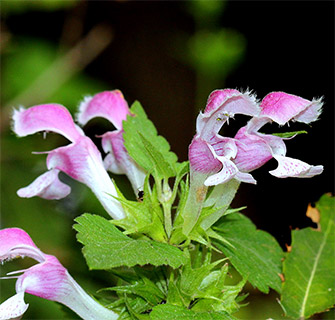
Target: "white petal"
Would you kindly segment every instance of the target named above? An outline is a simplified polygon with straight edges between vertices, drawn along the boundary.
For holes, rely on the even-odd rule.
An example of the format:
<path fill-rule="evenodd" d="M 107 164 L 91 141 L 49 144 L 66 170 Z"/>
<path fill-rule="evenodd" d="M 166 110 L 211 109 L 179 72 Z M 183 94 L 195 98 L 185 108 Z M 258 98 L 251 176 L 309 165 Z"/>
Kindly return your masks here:
<path fill-rule="evenodd" d="M 316 166 L 312 166 L 302 161 L 288 157 L 281 156 L 277 155 L 274 155 L 274 158 L 278 161 L 278 165 L 277 169 L 270 171 L 270 175 L 271 174 L 279 178 L 295 177 L 302 178 L 308 178 L 317 175 L 321 174 L 323 171 L 323 166 L 320 165 Z"/>
<path fill-rule="evenodd" d="M 5 301 L 0 305 L 0 320 L 19 319 L 24 314 L 27 309 L 29 305 L 24 302 L 24 292 L 19 292 Z"/>
<path fill-rule="evenodd" d="M 58 177 L 59 170 L 54 169 L 46 172 L 34 180 L 31 184 L 26 187 L 22 188 L 17 191 L 18 196 L 25 198 L 29 198 L 31 197 L 38 196 L 45 199 L 54 200 L 58 200 L 63 198 L 67 196 L 71 191 L 70 187 L 59 180 Z"/>

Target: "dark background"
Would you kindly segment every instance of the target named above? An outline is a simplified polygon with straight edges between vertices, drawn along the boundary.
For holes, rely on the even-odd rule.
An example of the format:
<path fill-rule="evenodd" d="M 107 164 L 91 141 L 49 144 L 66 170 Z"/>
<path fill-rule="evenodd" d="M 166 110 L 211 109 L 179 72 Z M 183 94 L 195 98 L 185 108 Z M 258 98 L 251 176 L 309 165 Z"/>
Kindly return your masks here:
<path fill-rule="evenodd" d="M 307 99 L 324 96 L 324 111 L 319 121 L 312 124 L 310 128 L 292 124 L 286 131 L 304 129 L 310 132 L 287 142 L 288 156 L 295 157 L 312 164 L 323 164 L 325 168 L 323 175 L 310 179 L 276 179 L 266 172 L 277 167 L 274 159 L 254 173 L 258 186 L 242 185 L 234 205 L 248 205 L 246 212 L 259 227 L 275 235 L 282 245 L 289 242 L 290 228 L 300 228 L 310 224 L 305 214 L 308 203 L 316 201 L 323 193 L 334 191 L 334 92 L 334 3 L 330 1 L 228 1 L 216 19 L 216 28 L 229 28 L 240 32 L 247 39 L 244 57 L 236 69 L 223 80 L 217 82 L 213 89 L 225 87 L 243 89 L 252 89 L 260 99 L 272 91 L 283 91 L 301 96 Z M 55 42 L 72 38 L 63 26 L 72 19 L 82 19 L 82 34 L 87 33 L 94 25 L 102 23 L 112 29 L 113 41 L 85 70 L 87 74 L 106 83 L 106 88 L 122 90 L 129 103 L 137 99 L 142 103 L 161 134 L 166 137 L 181 160 L 187 160 L 187 148 L 195 131 L 195 118 L 200 105 L 196 107 L 196 94 L 198 87 L 194 69 L 185 62 L 188 56 L 187 38 L 196 32 L 198 27 L 188 7 L 189 2 L 169 1 L 136 1 L 130 2 L 91 1 L 78 4 L 72 10 L 43 12 L 34 10 L 9 16 L 5 19 L 7 28 L 14 34 L 43 38 Z M 229 134 L 234 134 L 238 129 L 238 120 L 227 129 Z M 207 96 L 202 96 L 201 105 L 205 106 Z M 270 131 L 277 133 L 278 129 L 273 125 Z M 206 20 L 202 27 L 206 27 Z"/>

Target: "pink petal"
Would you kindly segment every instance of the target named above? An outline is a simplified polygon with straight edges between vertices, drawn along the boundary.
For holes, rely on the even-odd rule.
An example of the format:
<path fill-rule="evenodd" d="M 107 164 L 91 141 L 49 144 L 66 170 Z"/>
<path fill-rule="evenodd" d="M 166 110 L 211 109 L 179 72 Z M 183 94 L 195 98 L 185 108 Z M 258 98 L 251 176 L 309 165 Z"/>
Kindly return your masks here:
<path fill-rule="evenodd" d="M 8 228 L 0 230 L 0 262 L 13 259 L 17 257 L 22 257 L 27 256 L 32 258 L 38 261 L 44 261 L 44 254 L 39 250 L 30 237 L 24 230 L 17 228 Z"/>
<path fill-rule="evenodd" d="M 221 170 L 217 173 L 207 178 L 204 183 L 207 186 L 211 186 L 225 183 L 229 181 L 233 178 L 243 182 L 251 183 L 255 184 L 256 182 L 253 177 L 249 174 L 240 172 L 236 165 L 235 165 L 233 161 L 229 160 L 226 156 L 218 156 L 215 151 L 213 147 L 209 144 L 209 148 L 215 158 L 221 162 L 222 166 Z"/>
<path fill-rule="evenodd" d="M 234 162 L 239 169 L 244 172 L 249 172 L 255 170 L 263 165 L 272 158 L 272 154 L 271 149 L 266 140 L 259 136 L 255 134 L 248 134 L 246 127 L 242 127 L 237 133 L 235 137 L 238 147 L 238 151 L 236 156 Z"/>
<path fill-rule="evenodd" d="M 261 103 L 261 109 L 262 107 L 261 115 L 269 118 L 279 124 L 283 125 L 291 120 L 300 121 L 300 122 L 309 123 L 316 120 L 320 114 L 322 105 L 321 100 L 317 100 L 310 101 L 294 95 L 289 94 L 282 92 L 273 92 L 264 97 Z"/>
<path fill-rule="evenodd" d="M 46 260 L 31 267 L 29 269 L 25 270 L 24 274 L 19 277 L 16 284 L 16 288 L 17 292 L 24 291 L 33 295 L 41 297 L 45 299 L 56 301 L 58 297 L 67 294 L 66 289 L 67 289 L 64 283 L 66 283 L 67 271 L 59 262 L 56 257 L 49 255 L 45 255 Z"/>
<path fill-rule="evenodd" d="M 144 180 L 145 180 L 146 172 L 137 165 L 129 155 L 124 145 L 123 131 L 118 131 L 109 132 L 105 133 L 102 137 L 102 145 L 105 152 L 109 154 L 104 158 L 104 164 L 106 169 L 111 172 L 117 174 L 126 174 L 132 185 L 135 194 L 137 194 L 139 190 L 143 190 Z"/>
<path fill-rule="evenodd" d="M 323 103 L 322 104 L 322 99 L 314 100 L 314 98 L 311 102 L 311 104 L 296 116 L 295 116 L 293 120 L 307 124 L 316 120 L 317 120 L 322 111 L 322 107 Z"/>
<path fill-rule="evenodd" d="M 58 133 L 62 135 L 71 141 L 76 141 L 81 135 L 74 123 L 71 115 L 66 108 L 58 104 L 47 104 L 43 105 L 39 105 L 26 109 L 14 110 L 13 119 L 14 123 L 13 130 L 20 137 L 28 135 L 41 131 L 50 131 Z"/>
<path fill-rule="evenodd" d="M 235 89 L 222 89 L 220 90 L 215 90 L 209 95 L 204 113 L 210 113 L 216 111 L 220 108 L 224 108 L 226 112 L 235 114 L 238 113 L 247 115 L 256 116 L 260 111 L 256 103 L 255 97 L 248 93 L 242 93 Z"/>
<path fill-rule="evenodd" d="M 282 156 L 278 155 L 274 155 L 274 158 L 278 161 L 278 165 L 277 169 L 270 171 L 270 175 L 271 174 L 279 178 L 295 177 L 302 178 L 309 178 L 322 173 L 323 171 L 323 166 L 320 165 L 316 166 L 312 166 L 300 160 Z"/>
<path fill-rule="evenodd" d="M 221 168 L 221 163 L 219 160 L 215 159 L 211 151 L 208 143 L 200 138 L 195 137 L 192 141 L 189 147 L 189 157 L 190 165 L 192 170 L 204 173 L 211 173 L 219 171 Z"/>
<path fill-rule="evenodd" d="M 215 154 L 219 156 L 223 156 L 229 159 L 234 158 L 236 158 L 235 157 L 237 153 L 237 147 L 234 139 L 225 137 L 222 137 L 218 135 L 213 137 L 213 139 L 211 139 L 209 143 L 213 148 L 215 152 Z"/>
<path fill-rule="evenodd" d="M 220 157 L 221 162 L 222 166 L 221 170 L 217 173 L 210 176 L 205 180 L 204 184 L 207 186 L 212 186 L 225 183 L 232 179 L 236 174 L 238 171 L 237 167 L 235 166 L 233 162 L 229 160 L 224 157 Z"/>
<path fill-rule="evenodd" d="M 20 317 L 25 313 L 28 308 L 29 304 L 24 303 L 24 292 L 18 292 L 18 293 L 8 299 L 1 304 L 0 305 L 0 320 L 2 320 L 15 319 Z"/>
<path fill-rule="evenodd" d="M 198 117 L 196 126 L 198 135 L 203 139 L 207 141 L 219 132 L 224 123 L 231 117 L 232 117 L 236 114 L 243 114 L 253 116 L 258 115 L 260 111 L 259 107 L 254 96 L 247 93 L 244 94 L 232 89 L 227 89 L 223 90 L 217 90 L 211 93 L 204 113 L 200 113 Z"/>
<path fill-rule="evenodd" d="M 77 115 L 77 119 L 80 124 L 84 125 L 93 118 L 98 117 L 102 117 L 108 120 L 118 129 L 122 129 L 122 122 L 130 113 L 128 105 L 122 94 L 118 89 L 113 91 L 105 91 L 97 94 L 92 97 L 86 97 L 81 103 L 79 107 L 79 111 Z"/>
<path fill-rule="evenodd" d="M 113 320 L 118 318 L 118 315 L 112 311 L 105 308 L 88 295 L 76 282 L 58 260 L 56 257 L 50 255 L 46 255 L 46 261 L 42 263 L 37 264 L 25 271 L 23 275 L 19 277 L 16 286 L 16 291 L 23 291 L 42 298 L 61 303 L 67 306 L 84 319 L 101 320 Z"/>
<path fill-rule="evenodd" d="M 220 161 L 222 164 L 222 169 L 217 173 L 208 177 L 205 181 L 204 184 L 207 186 L 212 186 L 225 183 L 229 181 L 234 178 L 242 182 L 256 184 L 256 182 L 253 177 L 249 174 L 240 172 L 234 163 L 230 160 L 229 160 L 224 157 L 217 157 Z"/>
<path fill-rule="evenodd" d="M 67 185 L 60 181 L 58 177 L 59 170 L 55 169 L 47 172 L 43 174 L 36 179 L 28 186 L 24 188 L 18 189 L 17 193 L 20 197 L 27 198 L 38 196 L 42 198 L 51 200 L 53 199 L 57 200 L 65 197 L 71 192 L 71 188 Z"/>
<path fill-rule="evenodd" d="M 121 204 L 113 197 L 117 197 L 117 191 L 107 172 L 104 167 L 100 153 L 96 147 L 90 139 L 86 137 L 81 137 L 77 142 L 68 146 L 58 148 L 50 152 L 47 159 L 47 163 L 48 169 L 56 169 L 64 172 L 73 178 L 87 185 L 93 192 L 110 215 L 115 219 L 121 219 L 125 217 Z"/>

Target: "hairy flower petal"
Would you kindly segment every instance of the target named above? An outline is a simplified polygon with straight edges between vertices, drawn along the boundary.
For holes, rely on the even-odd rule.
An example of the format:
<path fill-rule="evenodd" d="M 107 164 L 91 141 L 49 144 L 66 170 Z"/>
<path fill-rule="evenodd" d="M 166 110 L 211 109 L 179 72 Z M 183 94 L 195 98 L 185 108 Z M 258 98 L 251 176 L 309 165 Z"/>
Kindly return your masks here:
<path fill-rule="evenodd" d="M 265 96 L 260 105 L 262 110 L 260 114 L 261 116 L 265 116 L 269 118 L 279 124 L 283 125 L 291 120 L 307 123 L 317 120 L 321 112 L 322 105 L 321 100 L 314 100 L 310 101 L 294 95 L 281 92 L 273 92 Z"/>
<path fill-rule="evenodd" d="M 223 125 L 230 117 L 234 117 L 235 114 L 243 114 L 253 116 L 258 115 L 260 110 L 254 97 L 247 93 L 243 94 L 236 90 L 232 89 L 227 89 L 223 90 L 214 90 L 209 97 L 204 113 L 200 112 L 197 119 L 197 133 L 202 139 L 209 140 L 214 135 L 218 133 Z"/>
<path fill-rule="evenodd" d="M 0 262 L 3 262 L 7 260 L 11 260 L 18 257 L 24 257 L 26 256 L 34 259 L 40 262 L 44 261 L 44 257 L 43 253 L 39 250 L 30 237 L 24 230 L 17 228 L 8 228 L 0 230 Z"/>
<path fill-rule="evenodd" d="M 105 118 L 111 122 L 117 129 L 122 129 L 122 122 L 130 113 L 129 109 L 128 104 L 124 98 L 122 93 L 118 90 L 111 91 L 105 91 L 97 94 L 92 97 L 87 97 L 83 100 L 79 106 L 79 111 L 77 115 L 77 119 L 80 124 L 84 125 L 90 120 L 96 117 L 100 117 Z"/>
<path fill-rule="evenodd" d="M 67 109 L 61 105 L 57 104 L 46 104 L 34 106 L 28 109 L 20 108 L 20 110 L 14 110 L 13 119 L 14 123 L 13 130 L 17 135 L 21 137 L 36 133 L 40 131 L 50 131 L 58 133 L 62 135 L 73 142 L 77 140 L 82 135 L 81 132 L 74 123 L 71 115 Z"/>

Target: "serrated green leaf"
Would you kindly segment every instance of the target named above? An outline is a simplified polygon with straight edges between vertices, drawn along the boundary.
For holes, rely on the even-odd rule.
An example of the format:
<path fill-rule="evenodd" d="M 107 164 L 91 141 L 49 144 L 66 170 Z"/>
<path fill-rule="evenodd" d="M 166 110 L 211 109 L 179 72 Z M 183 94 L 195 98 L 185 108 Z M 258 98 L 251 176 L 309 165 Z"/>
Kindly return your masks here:
<path fill-rule="evenodd" d="M 154 168 L 157 173 L 159 178 L 167 178 L 171 177 L 175 175 L 175 171 L 169 162 L 165 160 L 164 155 L 143 135 L 139 131 L 138 134 L 141 140 L 143 146 L 147 152 L 148 157 L 150 158 L 152 164 L 150 168 Z M 173 164 L 175 164 L 174 161 Z"/>
<path fill-rule="evenodd" d="M 137 164 L 147 171 L 152 173 L 155 168 L 158 172 L 164 175 L 173 176 L 171 170 L 174 172 L 175 165 L 177 161 L 177 157 L 176 154 L 170 151 L 170 146 L 166 139 L 158 135 L 155 127 L 151 121 L 147 117 L 140 103 L 137 101 L 131 106 L 131 111 L 134 116 L 128 116 L 126 121 L 123 122 L 123 126 L 124 132 L 123 137 L 125 142 L 125 146 L 128 152 Z"/>
<path fill-rule="evenodd" d="M 126 295 L 123 295 L 125 296 L 119 298 L 119 299 L 107 306 L 119 314 L 119 316 L 118 320 L 133 320 L 133 319 L 137 320 L 140 318 L 137 316 L 143 317 L 147 316 L 144 314 L 140 314 L 151 309 L 152 307 L 150 304 L 143 299 L 139 297 L 132 298 Z M 151 318 L 147 318 L 145 319 L 149 319 Z"/>
<path fill-rule="evenodd" d="M 177 248 L 167 244 L 149 240 L 135 240 L 125 235 L 112 224 L 111 222 L 100 216 L 87 214 L 84 214 L 74 220 L 78 223 L 74 225 L 74 229 L 78 232 L 77 237 L 78 241 L 84 244 L 83 253 L 90 269 L 109 269 L 121 266 L 126 266 L 131 267 L 137 265 L 142 265 L 149 264 L 157 266 L 162 265 L 168 265 L 173 268 L 177 268 L 185 263 L 186 259 L 182 251 Z"/>
<path fill-rule="evenodd" d="M 332 307 L 335 303 L 335 267 L 334 263 L 335 259 L 335 211 L 334 198 L 325 194 L 320 200 L 316 207 L 320 214 L 320 222 L 321 230 L 309 228 L 292 231 L 292 241 L 291 250 L 288 254 L 283 264 L 283 268 L 285 279 L 282 289 L 281 303 L 286 314 L 290 317 L 297 319 L 303 319 Z"/>
<path fill-rule="evenodd" d="M 215 240 L 213 242 L 229 259 L 238 272 L 244 277 L 247 277 L 249 282 L 263 292 L 268 293 L 270 287 L 280 293 L 281 285 L 281 281 L 279 275 L 281 272 L 281 268 L 283 253 L 277 241 L 269 234 L 261 230 L 257 230 L 254 224 L 246 217 L 237 213 L 232 213 L 222 218 L 214 228 L 217 234 L 218 234 L 228 241 L 231 245 Z"/>
<path fill-rule="evenodd" d="M 238 296 L 241 291 L 246 283 L 246 278 L 236 285 L 228 286 L 224 284 L 228 270 L 228 264 L 226 264 L 219 270 L 215 270 L 210 272 L 203 280 L 199 287 L 199 298 L 196 303 L 192 308 L 193 311 L 225 311 L 231 313 L 238 311 L 240 307 L 237 302 Z"/>
<path fill-rule="evenodd" d="M 105 290 L 109 290 L 118 292 L 120 295 L 120 293 L 133 294 L 138 296 L 142 298 L 152 305 L 156 305 L 162 301 L 164 297 L 164 295 L 160 289 L 149 279 L 145 277 L 142 277 L 142 279 L 134 284 L 121 286 L 117 286 L 105 289 Z"/>
<path fill-rule="evenodd" d="M 159 305 L 153 308 L 152 312 L 150 314 L 150 318 L 153 320 L 170 320 L 174 319 L 183 320 L 232 320 L 237 319 L 230 315 L 226 312 L 196 312 L 187 309 L 183 307 L 165 304 L 166 305 Z"/>

